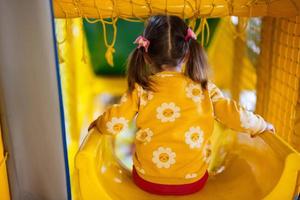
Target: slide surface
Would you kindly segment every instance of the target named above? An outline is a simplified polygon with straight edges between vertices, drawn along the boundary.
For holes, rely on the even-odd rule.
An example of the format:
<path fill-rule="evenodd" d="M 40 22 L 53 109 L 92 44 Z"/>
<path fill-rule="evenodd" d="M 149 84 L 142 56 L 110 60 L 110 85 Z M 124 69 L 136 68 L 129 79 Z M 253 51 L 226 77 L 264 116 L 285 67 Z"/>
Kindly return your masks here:
<path fill-rule="evenodd" d="M 123 200 L 133 200 L 131 199 L 146 200 L 161 199 L 166 200 L 170 199 L 199 200 L 203 199 L 207 200 L 220 199 L 229 200 L 237 199 L 250 200 L 257 199 L 274 200 L 279 199 L 283 200 L 294 199 L 299 192 L 300 155 L 279 138 L 269 133 L 265 133 L 260 137 L 252 139 L 248 136 L 243 134 L 239 134 L 234 149 L 227 155 L 226 166 L 224 171 L 214 176 L 210 176 L 207 184 L 203 190 L 195 194 L 184 196 L 159 196 L 147 193 L 135 186 L 131 179 L 131 174 L 114 155 L 113 140 L 111 136 L 104 136 L 92 129 L 77 154 L 75 165 L 77 172 L 77 179 L 81 197 L 84 200 L 94 199 Z"/>

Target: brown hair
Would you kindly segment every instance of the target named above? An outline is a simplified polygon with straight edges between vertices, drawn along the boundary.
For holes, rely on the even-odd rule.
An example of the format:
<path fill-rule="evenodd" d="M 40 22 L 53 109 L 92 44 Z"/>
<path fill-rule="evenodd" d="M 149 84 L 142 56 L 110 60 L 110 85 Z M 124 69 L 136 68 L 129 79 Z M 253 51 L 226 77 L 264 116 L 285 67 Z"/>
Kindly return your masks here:
<path fill-rule="evenodd" d="M 136 48 L 131 54 L 128 61 L 128 68 L 127 72 L 128 78 L 128 85 L 129 91 L 133 91 L 135 82 L 147 90 L 152 90 L 152 83 L 149 77 L 157 72 L 162 70 L 161 65 L 177 66 L 184 61 L 185 57 L 187 57 L 186 67 L 184 73 L 185 75 L 194 81 L 200 83 L 203 89 L 206 89 L 207 85 L 207 61 L 204 49 L 195 39 L 191 38 L 188 40 L 184 40 L 187 33 L 188 27 L 182 19 L 176 16 L 171 16 L 157 15 L 149 18 L 148 22 L 143 34 L 144 37 L 151 42 L 148 48 L 148 52 L 145 52 L 145 48 Z"/>

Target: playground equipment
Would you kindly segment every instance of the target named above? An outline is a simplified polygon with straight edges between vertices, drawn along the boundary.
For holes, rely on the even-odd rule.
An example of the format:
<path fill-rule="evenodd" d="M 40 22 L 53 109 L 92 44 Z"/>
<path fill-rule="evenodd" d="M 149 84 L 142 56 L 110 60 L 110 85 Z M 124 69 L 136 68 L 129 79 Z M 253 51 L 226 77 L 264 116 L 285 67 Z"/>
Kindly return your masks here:
<path fill-rule="evenodd" d="M 54 4 L 55 17 L 60 18 L 65 18 L 72 22 L 78 23 L 78 19 L 68 19 L 78 17 L 84 18 L 91 23 L 101 22 L 104 27 L 111 25 L 117 35 L 116 23 L 119 18 L 130 21 L 142 21 L 146 17 L 153 14 L 173 14 L 189 19 L 191 26 L 200 34 L 201 42 L 205 41 L 202 34 L 204 31 L 208 31 L 206 18 L 211 17 L 223 17 L 235 15 L 239 17 L 237 26 L 230 26 L 234 31 L 229 42 L 225 44 L 223 38 L 223 45 L 231 45 L 232 50 L 231 61 L 225 56 L 217 52 L 219 42 L 216 35 L 208 52 L 211 59 L 215 58 L 213 65 L 214 70 L 222 75 L 229 61 L 232 66 L 225 83 L 216 81 L 222 88 L 231 91 L 233 99 L 238 100 L 240 92 L 244 89 L 252 89 L 257 88 L 257 112 L 274 124 L 277 130 L 276 136 L 266 133 L 253 140 L 247 136 L 240 134 L 232 145 L 226 159 L 226 167 L 223 172 L 211 177 L 205 189 L 199 193 L 182 197 L 176 197 L 175 199 L 251 199 L 286 200 L 295 198 L 299 194 L 300 178 L 300 158 L 296 150 L 300 151 L 300 95 L 299 91 L 300 81 L 300 18 L 299 13 L 300 5 L 299 1 L 290 0 L 268 1 L 248 1 L 244 0 L 232 1 L 216 1 L 212 0 L 196 1 L 187 0 L 183 1 L 172 0 L 163 2 L 158 0 L 146 1 L 121 1 L 116 0 L 90 1 L 62 1 L 56 0 Z M 68 110 L 71 121 L 69 121 L 71 140 L 72 145 L 69 150 L 69 160 L 71 168 L 73 199 L 139 199 L 143 200 L 152 199 L 173 199 L 175 197 L 162 197 L 146 193 L 136 187 L 131 180 L 130 172 L 120 163 L 114 154 L 113 143 L 113 138 L 91 131 L 85 140 L 76 156 L 74 167 L 73 164 L 76 151 L 80 142 L 80 133 L 83 129 L 82 118 L 75 119 L 76 105 L 69 105 Z M 245 58 L 245 23 L 247 26 L 247 17 L 254 17 L 263 15 L 261 36 L 260 55 L 255 71 Z M 80 85 L 76 90 L 69 85 L 65 99 L 73 99 L 74 93 L 80 93 L 84 105 L 92 102 L 93 94 L 83 95 Z M 81 57 L 77 52 L 86 49 L 82 44 L 83 48 L 75 49 L 72 57 L 78 59 L 72 64 L 62 62 L 63 70 L 70 70 L 72 74 L 78 70 Z M 116 35 L 110 44 L 107 40 L 108 35 L 104 34 L 105 45 L 107 49 L 105 56 L 109 64 L 113 64 L 114 47 Z M 80 46 L 81 42 L 71 37 L 71 45 Z M 71 78 L 76 85 L 83 83 L 81 78 Z M 197 27 L 194 20 L 200 17 L 203 19 Z M 120 94 L 124 87 L 111 92 L 115 94 Z M 70 54 L 61 53 L 61 58 L 66 59 Z M 89 61 L 83 55 L 84 65 L 89 65 Z M 88 76 L 92 80 L 97 79 L 91 76 L 89 72 L 85 72 Z M 92 88 L 98 91 L 105 91 L 105 88 L 98 89 Z M 84 36 L 80 35 L 80 40 L 84 41 Z M 219 32 L 219 37 L 226 32 Z"/>
<path fill-rule="evenodd" d="M 265 133 L 260 137 L 252 139 L 245 135 L 240 135 L 233 151 L 231 151 L 229 157 L 231 157 L 230 163 L 223 173 L 210 178 L 204 189 L 200 192 L 192 195 L 175 197 L 168 197 L 153 195 L 143 191 L 133 184 L 130 171 L 126 170 L 114 156 L 112 136 L 104 136 L 93 129 L 85 140 L 76 157 L 75 166 L 78 171 L 78 176 L 80 193 L 83 200 L 96 199 L 115 200 L 119 199 L 126 200 L 137 199 L 141 200 L 160 199 L 164 200 L 173 199 L 196 200 L 194 199 L 217 200 L 221 199 L 228 200 L 238 199 L 251 200 L 256 199 L 273 200 L 294 199 L 299 191 L 299 185 L 300 155 L 281 139 L 269 133 Z"/>

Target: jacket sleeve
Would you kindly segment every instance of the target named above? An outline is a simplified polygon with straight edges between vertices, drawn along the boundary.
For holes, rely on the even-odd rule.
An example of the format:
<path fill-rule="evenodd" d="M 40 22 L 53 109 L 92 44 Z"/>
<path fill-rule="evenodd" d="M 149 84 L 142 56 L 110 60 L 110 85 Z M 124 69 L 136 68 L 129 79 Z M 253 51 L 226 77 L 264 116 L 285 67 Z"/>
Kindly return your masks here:
<path fill-rule="evenodd" d="M 239 105 L 233 100 L 224 97 L 221 91 L 213 83 L 209 82 L 208 85 L 208 89 L 213 106 L 215 119 L 226 126 L 236 131 L 248 133 L 252 136 L 256 135 L 263 132 L 267 128 L 267 124 L 262 117 L 247 110 L 243 107 Z"/>
<path fill-rule="evenodd" d="M 138 111 L 139 103 L 138 92 L 139 88 L 136 86 L 134 90 L 132 92 L 123 94 L 119 104 L 115 104 L 113 105 L 109 108 L 101 115 L 97 118 L 96 123 L 96 127 L 100 133 L 104 134 L 115 135 L 119 133 L 128 128 L 128 123 L 134 118 Z"/>

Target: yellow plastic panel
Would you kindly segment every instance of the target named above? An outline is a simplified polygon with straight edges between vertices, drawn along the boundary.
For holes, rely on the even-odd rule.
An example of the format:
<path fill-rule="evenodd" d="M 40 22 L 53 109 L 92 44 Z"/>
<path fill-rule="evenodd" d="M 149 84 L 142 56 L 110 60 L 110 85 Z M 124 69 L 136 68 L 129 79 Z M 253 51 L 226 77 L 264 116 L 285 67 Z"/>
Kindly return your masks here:
<path fill-rule="evenodd" d="M 0 200 L 9 200 L 10 198 L 9 192 L 9 188 L 7 176 L 6 163 L 7 154 L 3 156 L 4 152 L 2 140 L 1 127 L 0 125 Z"/>
<path fill-rule="evenodd" d="M 246 31 L 241 31 L 240 27 L 242 23 L 247 23 L 247 20 L 244 18 L 239 18 L 239 23 L 236 27 L 232 22 L 230 17 L 226 17 L 221 19 L 214 35 L 211 39 L 212 40 L 207 51 L 209 59 L 209 63 L 212 69 L 211 71 L 213 72 L 211 77 L 216 85 L 224 90 L 229 90 L 231 93 L 231 97 L 235 99 L 235 100 L 239 100 L 239 95 L 242 90 L 255 90 L 256 80 L 256 73 L 255 68 L 251 62 L 249 57 L 246 51 Z"/>
<path fill-rule="evenodd" d="M 300 16 L 289 18 L 265 18 L 263 21 L 262 34 L 261 57 L 259 66 L 257 67 L 258 81 L 257 93 L 258 93 L 257 111 L 267 120 L 273 123 L 277 130 L 277 134 L 299 151 L 300 149 L 300 126 L 299 122 L 300 116 L 300 51 Z"/>
<path fill-rule="evenodd" d="M 208 200 L 230 200 L 237 199 L 250 200 L 257 199 L 276 200 L 283 199 L 287 200 L 296 195 L 297 179 L 299 175 L 300 165 L 300 155 L 294 151 L 285 143 L 275 136 L 268 133 L 264 133 L 263 138 L 250 139 L 248 135 L 239 134 L 237 142 L 234 149 L 230 152 L 228 164 L 225 170 L 221 173 L 215 176 L 211 176 L 207 184 L 203 190 L 195 194 L 184 196 L 160 196 L 151 194 L 143 191 L 133 184 L 131 178 L 131 174 L 121 166 L 115 157 L 113 151 L 113 140 L 111 136 L 104 136 L 100 134 L 95 130 L 92 130 L 81 147 L 76 157 L 76 168 L 78 175 L 79 189 L 83 200 L 99 199 L 104 200 L 130 200 L 134 199 L 145 200 L 173 200 L 177 199 L 184 200 L 199 200 L 203 199 Z M 273 144 L 271 146 L 267 145 L 269 141 Z"/>
<path fill-rule="evenodd" d="M 76 172 L 74 172 L 74 158 L 82 138 L 86 135 L 86 130 L 89 124 L 92 120 L 100 115 L 104 108 L 104 106 L 99 99 L 99 94 L 108 94 L 116 96 L 120 95 L 126 91 L 126 79 L 122 77 L 98 77 L 93 73 L 83 29 L 82 18 L 75 18 L 73 19 L 55 19 L 56 28 L 57 42 L 59 55 L 61 79 L 62 82 L 64 107 L 66 122 L 66 127 L 68 142 L 68 156 L 71 181 L 72 197 L 75 200 L 79 199 L 78 196 L 76 180 Z"/>

